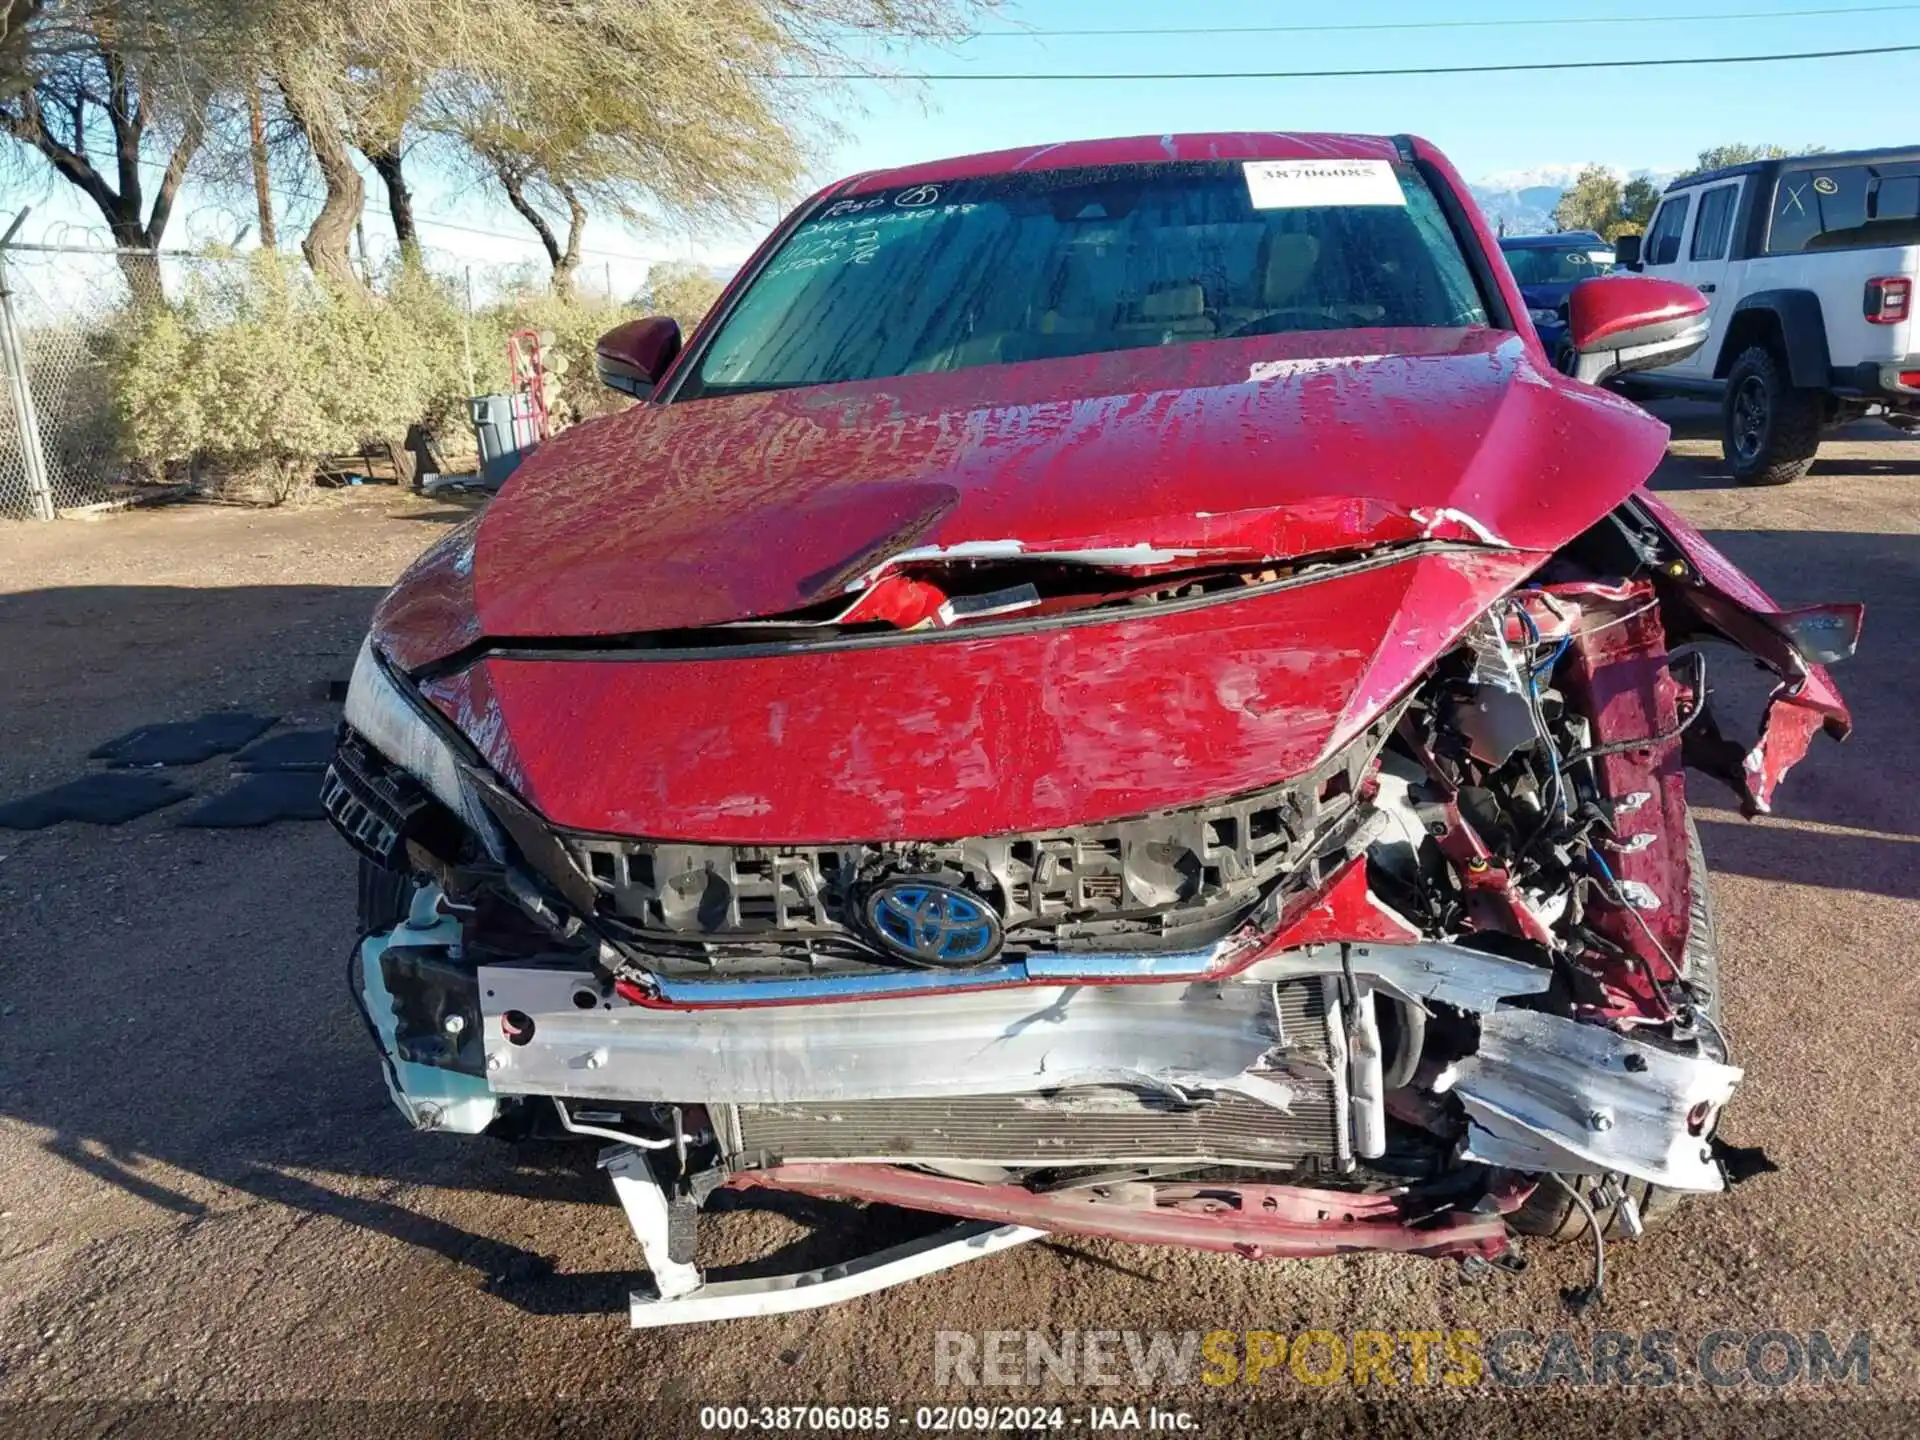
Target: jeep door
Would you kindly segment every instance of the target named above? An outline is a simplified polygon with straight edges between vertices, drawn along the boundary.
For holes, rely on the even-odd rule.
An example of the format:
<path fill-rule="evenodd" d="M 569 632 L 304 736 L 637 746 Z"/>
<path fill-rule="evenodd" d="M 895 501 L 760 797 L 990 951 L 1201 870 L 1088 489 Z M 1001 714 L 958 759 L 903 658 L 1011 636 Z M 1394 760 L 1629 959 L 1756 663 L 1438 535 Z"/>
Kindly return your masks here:
<path fill-rule="evenodd" d="M 1696 192 L 1691 226 L 1685 237 L 1681 260 L 1662 275 L 1698 288 L 1708 301 L 1709 336 L 1706 344 L 1686 359 L 1671 367 L 1668 373 L 1712 378 L 1739 286 L 1728 274 L 1732 232 L 1742 185 L 1750 182 L 1751 177 L 1739 177 L 1727 182 L 1704 187 Z"/>
<path fill-rule="evenodd" d="M 1661 203 L 1647 231 L 1642 248 L 1642 268 L 1644 273 L 1658 278 L 1684 281 L 1690 264 L 1684 257 L 1683 247 L 1692 213 L 1695 192 L 1689 188 L 1667 194 Z M 1645 372 L 1651 376 L 1688 374 L 1689 361 Z"/>

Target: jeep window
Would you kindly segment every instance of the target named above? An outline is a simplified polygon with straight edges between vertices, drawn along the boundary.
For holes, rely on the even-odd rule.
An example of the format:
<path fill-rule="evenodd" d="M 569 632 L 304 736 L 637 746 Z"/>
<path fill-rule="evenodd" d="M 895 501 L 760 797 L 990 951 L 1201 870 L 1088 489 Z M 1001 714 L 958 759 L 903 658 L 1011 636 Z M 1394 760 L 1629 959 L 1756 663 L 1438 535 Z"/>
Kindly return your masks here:
<path fill-rule="evenodd" d="M 1715 186 L 1703 192 L 1689 252 L 1690 259 L 1696 261 L 1714 261 L 1724 259 L 1727 253 L 1735 202 L 1739 188 L 1738 184 Z"/>
<path fill-rule="evenodd" d="M 1578 245 L 1562 246 L 1513 245 L 1501 247 L 1516 280 L 1522 286 L 1571 284 L 1610 273 L 1614 267 L 1615 256 L 1611 249 Z"/>
<path fill-rule="evenodd" d="M 677 397 L 858 381 L 1003 363 L 1288 332 L 1486 326 L 1489 317 L 1457 238 L 1417 168 L 1372 162 L 1373 191 L 1358 204 L 1336 190 L 1325 205 L 1255 190 L 1248 168 L 1231 161 L 1008 174 L 894 188 L 826 203 L 795 228 L 746 289 L 702 352 Z"/>
<path fill-rule="evenodd" d="M 1649 230 L 1643 251 L 1645 264 L 1653 266 L 1669 265 L 1678 262 L 1682 233 L 1684 229 L 1691 198 L 1690 194 L 1683 193 L 1665 200 L 1660 207 Z"/>
<path fill-rule="evenodd" d="M 1779 254 L 1920 244 L 1920 164 L 1905 163 L 1885 166 L 1860 165 L 1783 172 L 1778 180 L 1768 240 L 1768 253 Z"/>

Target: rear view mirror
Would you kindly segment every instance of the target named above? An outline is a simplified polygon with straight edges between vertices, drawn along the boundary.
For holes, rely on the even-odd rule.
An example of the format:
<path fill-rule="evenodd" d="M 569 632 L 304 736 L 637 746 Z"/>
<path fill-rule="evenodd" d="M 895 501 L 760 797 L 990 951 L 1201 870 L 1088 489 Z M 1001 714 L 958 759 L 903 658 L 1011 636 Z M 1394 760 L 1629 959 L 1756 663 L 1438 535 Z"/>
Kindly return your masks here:
<path fill-rule="evenodd" d="M 603 384 L 642 399 L 649 397 L 680 351 L 682 340 L 679 323 L 671 317 L 655 316 L 627 322 L 603 334 L 596 344 L 596 368 Z"/>
<path fill-rule="evenodd" d="M 1613 243 L 1616 268 L 1636 271 L 1641 268 L 1642 259 L 1641 254 L 1642 236 L 1638 234 L 1625 234 L 1617 237 Z"/>
<path fill-rule="evenodd" d="M 1699 350 L 1708 336 L 1707 300 L 1700 292 L 1685 284 L 1638 276 L 1586 279 L 1573 288 L 1569 302 L 1569 339 L 1575 354 L 1574 378 L 1596 385 L 1614 375 L 1675 364 Z"/>

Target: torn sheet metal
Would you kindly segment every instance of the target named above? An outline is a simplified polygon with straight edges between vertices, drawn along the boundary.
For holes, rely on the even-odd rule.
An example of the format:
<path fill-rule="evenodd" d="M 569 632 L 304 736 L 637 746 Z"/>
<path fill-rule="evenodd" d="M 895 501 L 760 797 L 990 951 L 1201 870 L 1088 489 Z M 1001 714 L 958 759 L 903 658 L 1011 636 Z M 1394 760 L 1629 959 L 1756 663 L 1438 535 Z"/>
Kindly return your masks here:
<path fill-rule="evenodd" d="M 1021 1092 L 1091 1085 L 1218 1087 L 1238 1079 L 1284 1042 L 1270 990 L 1260 985 L 1216 984 L 1016 988 L 814 1006 L 768 1006 L 721 1010 L 664 1010 L 628 1004 L 603 990 L 591 971 L 484 965 L 479 971 L 489 1081 L 496 1092 L 639 1101 L 772 1103 Z"/>
<path fill-rule="evenodd" d="M 1746 815 L 1769 812 L 1773 795 L 1791 767 L 1804 757 L 1814 735 L 1823 729 L 1836 740 L 1845 740 L 1851 729 L 1851 714 L 1824 666 L 1853 654 L 1864 622 L 1864 607 L 1854 603 L 1783 609 L 1702 535 L 1660 499 L 1643 491 L 1635 499 L 1695 571 L 1679 592 L 1680 603 L 1708 627 L 1749 651 L 1781 677 L 1768 702 L 1758 739 L 1738 773 L 1712 772 L 1737 789 Z"/>
<path fill-rule="evenodd" d="M 1531 1172 L 1618 1173 L 1678 1190 L 1718 1191 L 1724 1184 L 1705 1137 L 1712 1116 L 1730 1097 L 1744 1074 L 1739 1068 L 1671 1052 L 1609 1030 L 1534 1011 L 1499 1010 L 1483 1018 L 1478 1052 L 1455 1065 L 1450 1085 L 1472 1122 L 1464 1158 Z"/>
<path fill-rule="evenodd" d="M 1759 739 L 1742 760 L 1746 792 L 1745 813 L 1770 813 L 1774 794 L 1789 770 L 1805 756 L 1814 736 L 1830 722 L 1821 710 L 1797 702 L 1777 688 L 1766 709 Z"/>

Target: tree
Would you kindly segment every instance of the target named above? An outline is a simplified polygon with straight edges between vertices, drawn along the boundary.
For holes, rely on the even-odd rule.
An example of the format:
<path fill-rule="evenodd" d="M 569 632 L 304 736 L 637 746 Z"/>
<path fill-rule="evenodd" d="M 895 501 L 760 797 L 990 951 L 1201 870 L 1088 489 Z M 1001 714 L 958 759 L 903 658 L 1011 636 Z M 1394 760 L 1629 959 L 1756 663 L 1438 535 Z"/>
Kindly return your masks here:
<path fill-rule="evenodd" d="M 1764 159 L 1782 158 L 1793 152 L 1774 144 L 1731 143 L 1708 148 L 1698 153 L 1695 171 L 1700 172 L 1749 163 Z"/>
<path fill-rule="evenodd" d="M 366 198 L 355 152 L 380 176 L 404 257 L 417 258 L 419 245 L 405 165 L 413 154 L 484 177 L 532 228 L 547 252 L 556 291 L 569 288 L 590 211 L 641 224 L 660 219 L 760 220 L 766 202 L 791 190 L 833 125 L 847 75 L 885 75 L 876 57 L 906 40 L 959 38 L 965 19 L 988 0 L 375 0 L 0 0 L 0 130 L 90 196 L 122 245 L 157 247 L 190 166 L 239 197 L 243 176 L 265 234 L 272 208 L 260 203 L 274 163 L 313 163 L 325 191 L 300 244 L 311 268 L 341 291 L 362 290 L 349 250 Z M 25 85 L 7 100 L 7 75 L 16 71 Z"/>
<path fill-rule="evenodd" d="M 708 269 L 688 262 L 664 261 L 649 265 L 641 306 L 650 314 L 671 316 L 679 322 L 684 332 L 691 332 L 718 298 L 726 283 Z"/>
<path fill-rule="evenodd" d="M 421 254 L 412 193 L 403 170 L 408 121 L 418 103 L 421 78 L 416 76 L 391 77 L 387 67 L 377 67 L 361 81 L 350 107 L 356 118 L 356 144 L 383 183 L 403 265 L 419 266 Z"/>
<path fill-rule="evenodd" d="M 1622 191 L 1621 207 L 1623 214 L 1622 223 L 1607 238 L 1612 240 L 1625 233 L 1644 233 L 1658 204 L 1662 188 L 1653 181 L 1644 177 L 1638 177 L 1628 181 Z"/>
<path fill-rule="evenodd" d="M 1571 187 L 1562 195 L 1553 212 L 1554 223 L 1559 230 L 1590 230 L 1607 237 L 1622 223 L 1623 192 L 1619 176 L 1603 165 L 1589 165 L 1582 170 Z"/>
<path fill-rule="evenodd" d="M 0 0 L 0 100 L 8 99 L 31 87 L 36 68 L 35 51 L 50 38 L 44 35 L 42 27 L 36 25 L 48 8 L 49 0 Z"/>
<path fill-rule="evenodd" d="M 555 0 L 536 7 L 519 0 L 470 0 L 458 69 L 442 72 L 423 98 L 419 120 L 493 184 L 534 231 L 549 256 L 556 291 L 569 287 L 588 211 L 646 225 L 662 213 L 724 222 L 760 219 L 767 200 L 785 198 L 833 126 L 829 109 L 840 101 L 839 75 L 883 72 L 864 55 L 876 41 L 955 37 L 980 0 L 708 0 L 698 5 L 645 3 L 641 0 Z"/>
<path fill-rule="evenodd" d="M 19 39 L 25 81 L 0 103 L 0 133 L 43 160 L 54 174 L 84 195 L 101 214 L 117 248 L 152 252 L 160 247 L 188 168 L 205 140 L 207 101 L 219 82 L 217 53 L 186 53 L 196 36 L 204 37 L 212 13 L 181 0 L 47 0 L 39 4 L 0 0 L 7 5 L 8 42 Z M 143 294 L 157 282 L 152 262 L 129 256 L 122 263 L 130 281 Z M 26 22 L 19 36 L 10 28 L 21 15 Z M 151 188 L 144 172 L 159 171 Z"/>

